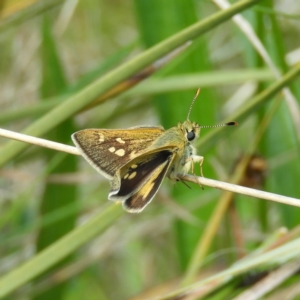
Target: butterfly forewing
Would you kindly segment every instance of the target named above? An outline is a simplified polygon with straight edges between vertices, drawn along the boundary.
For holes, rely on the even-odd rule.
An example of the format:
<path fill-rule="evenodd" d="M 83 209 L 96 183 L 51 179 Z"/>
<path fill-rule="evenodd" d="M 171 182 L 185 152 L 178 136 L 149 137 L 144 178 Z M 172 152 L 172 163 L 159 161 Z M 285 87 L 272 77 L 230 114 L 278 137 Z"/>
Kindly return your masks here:
<path fill-rule="evenodd" d="M 119 190 L 116 191 L 112 190 L 109 194 L 109 200 L 123 200 L 123 207 L 130 212 L 140 212 L 152 200 L 161 184 L 173 160 L 175 153 L 169 150 L 164 150 L 150 154 L 147 154 L 147 157 L 139 157 L 132 162 L 121 171 L 121 180 Z"/>
<path fill-rule="evenodd" d="M 125 130 L 91 129 L 82 130 L 75 133 L 72 136 L 73 141 L 87 161 L 100 173 L 108 179 L 112 179 L 116 172 L 123 166 L 136 157 L 143 154 L 149 146 L 164 130 L 160 127 L 152 127 L 142 128 L 135 127 L 137 128 L 130 128 Z"/>

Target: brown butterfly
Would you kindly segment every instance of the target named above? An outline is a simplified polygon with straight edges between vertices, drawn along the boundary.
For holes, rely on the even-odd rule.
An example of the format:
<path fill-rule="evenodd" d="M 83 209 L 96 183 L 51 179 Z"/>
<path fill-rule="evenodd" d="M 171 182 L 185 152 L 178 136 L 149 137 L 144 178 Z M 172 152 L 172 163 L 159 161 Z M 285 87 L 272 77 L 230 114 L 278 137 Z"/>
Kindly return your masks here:
<path fill-rule="evenodd" d="M 111 181 L 111 188 L 108 198 L 109 200 L 122 201 L 124 209 L 129 212 L 134 213 L 141 212 L 151 201 L 157 192 L 163 180 L 166 176 L 173 180 L 178 180 L 178 175 L 187 174 L 190 169 L 194 170 L 194 163 L 198 162 L 202 171 L 203 157 L 196 155 L 196 150 L 192 144 L 199 136 L 201 127 L 216 127 L 214 126 L 201 126 L 195 122 L 190 122 L 189 117 L 193 104 L 199 93 L 200 89 L 198 89 L 189 110 L 187 120 L 167 130 L 161 127 L 145 126 L 139 126 L 126 129 L 87 129 L 76 132 L 72 136 L 73 141 L 84 157 L 98 172 Z M 236 121 L 215 126 L 222 126 L 237 125 Z"/>

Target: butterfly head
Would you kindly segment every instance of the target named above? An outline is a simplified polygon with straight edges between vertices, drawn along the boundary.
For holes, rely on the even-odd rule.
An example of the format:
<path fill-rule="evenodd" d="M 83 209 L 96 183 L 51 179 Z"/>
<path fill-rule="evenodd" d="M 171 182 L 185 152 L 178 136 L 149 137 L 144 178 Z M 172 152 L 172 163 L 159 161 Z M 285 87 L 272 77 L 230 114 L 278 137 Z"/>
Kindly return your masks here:
<path fill-rule="evenodd" d="M 191 142 L 195 140 L 199 137 L 200 133 L 200 130 L 201 126 L 199 126 L 199 124 L 195 122 L 191 122 L 190 120 L 186 120 L 182 125 L 181 123 L 182 130 L 185 136 L 187 141 Z"/>

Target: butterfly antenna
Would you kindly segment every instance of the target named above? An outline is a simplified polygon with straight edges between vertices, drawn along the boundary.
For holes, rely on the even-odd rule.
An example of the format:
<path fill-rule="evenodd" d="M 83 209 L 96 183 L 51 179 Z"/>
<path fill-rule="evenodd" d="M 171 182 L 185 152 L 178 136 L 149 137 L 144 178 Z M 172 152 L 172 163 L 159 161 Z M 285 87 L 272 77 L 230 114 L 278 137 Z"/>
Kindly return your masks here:
<path fill-rule="evenodd" d="M 189 120 L 189 117 L 193 106 L 195 101 L 197 98 L 200 92 L 200 88 L 198 88 L 196 93 L 193 99 L 188 112 L 187 120 Z"/>
<path fill-rule="evenodd" d="M 210 125 L 205 125 L 203 126 L 201 125 L 198 127 L 203 128 L 213 128 L 217 127 L 230 126 L 237 126 L 238 124 L 237 122 L 231 121 L 232 122 L 222 123 L 224 124 Z"/>

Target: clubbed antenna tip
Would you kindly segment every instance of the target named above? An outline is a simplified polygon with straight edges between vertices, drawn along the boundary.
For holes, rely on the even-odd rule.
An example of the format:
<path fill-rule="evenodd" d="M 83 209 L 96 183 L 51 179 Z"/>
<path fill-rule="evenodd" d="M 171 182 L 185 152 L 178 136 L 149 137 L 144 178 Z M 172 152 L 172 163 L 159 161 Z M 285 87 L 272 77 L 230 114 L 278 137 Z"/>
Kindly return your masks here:
<path fill-rule="evenodd" d="M 226 126 L 238 126 L 238 123 L 234 121 L 232 121 L 227 123 L 223 124 Z"/>

